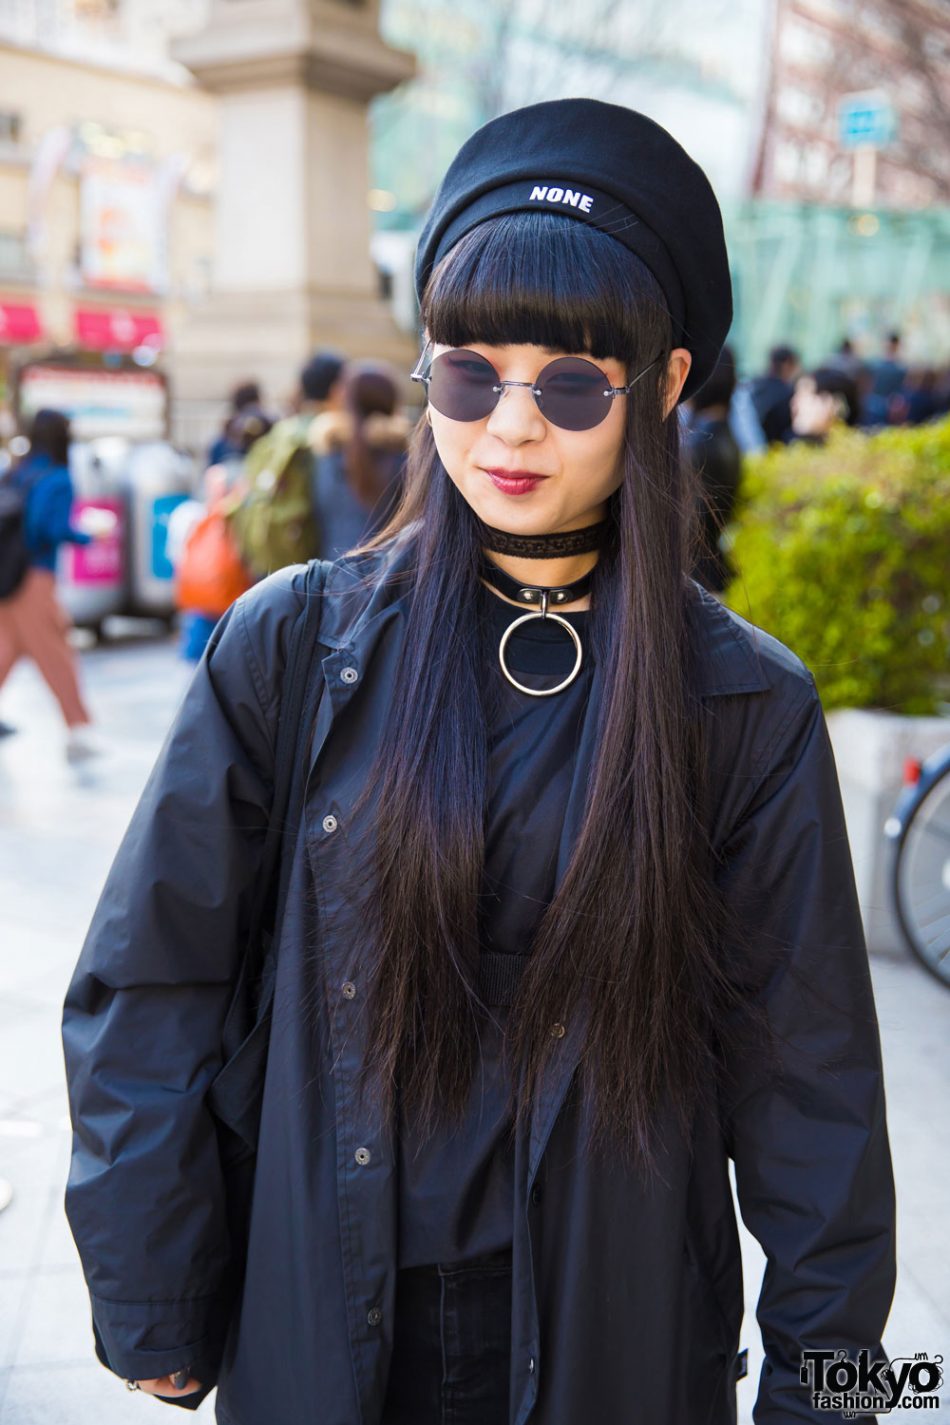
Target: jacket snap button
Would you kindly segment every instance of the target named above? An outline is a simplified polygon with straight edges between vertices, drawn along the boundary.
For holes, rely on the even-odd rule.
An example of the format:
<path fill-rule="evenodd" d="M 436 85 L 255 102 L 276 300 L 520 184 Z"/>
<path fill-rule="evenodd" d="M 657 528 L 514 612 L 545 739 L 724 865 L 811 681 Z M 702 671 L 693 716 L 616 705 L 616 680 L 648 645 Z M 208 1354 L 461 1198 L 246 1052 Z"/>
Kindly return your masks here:
<path fill-rule="evenodd" d="M 357 669 L 351 666 L 347 666 L 342 669 L 341 674 L 341 678 L 344 683 L 351 684 L 357 682 L 359 675 Z"/>
<path fill-rule="evenodd" d="M 323 828 L 326 832 L 331 833 L 337 829 L 338 822 L 335 816 L 331 814 L 324 817 L 322 822 Z"/>
<path fill-rule="evenodd" d="M 370 1151 L 365 1147 L 361 1147 L 356 1150 L 355 1155 L 356 1162 L 361 1165 L 366 1165 L 370 1162 L 371 1156 Z"/>
<path fill-rule="evenodd" d="M 560 1023 L 556 1023 L 551 1026 L 550 1033 L 553 1038 L 562 1038 L 566 1032 L 564 1024 Z"/>
<path fill-rule="evenodd" d="M 533 1185 L 531 1192 L 531 1199 L 533 1203 L 538 1204 L 542 1201 L 542 1195 L 543 1197 L 542 1189 L 537 1185 Z"/>
<path fill-rule="evenodd" d="M 533 1373 L 535 1369 L 535 1357 L 531 1356 L 528 1361 L 527 1368 L 529 1373 Z"/>
<path fill-rule="evenodd" d="M 374 1326 L 381 1322 L 383 1313 L 381 1309 L 377 1307 L 372 1307 L 367 1314 L 367 1323 Z"/>
<path fill-rule="evenodd" d="M 352 981 L 345 981 L 342 986 L 342 993 L 345 998 L 352 999 L 356 996 L 356 988 Z"/>

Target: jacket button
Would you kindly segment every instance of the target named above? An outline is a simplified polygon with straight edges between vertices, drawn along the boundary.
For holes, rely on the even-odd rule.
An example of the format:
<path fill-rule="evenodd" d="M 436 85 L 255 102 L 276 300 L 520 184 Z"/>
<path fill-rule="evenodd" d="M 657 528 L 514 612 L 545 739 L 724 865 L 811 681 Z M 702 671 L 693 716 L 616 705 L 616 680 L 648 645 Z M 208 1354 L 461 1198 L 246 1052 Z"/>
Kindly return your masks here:
<path fill-rule="evenodd" d="M 529 1374 L 534 1373 L 535 1369 L 535 1359 L 533 1356 L 528 1359 L 527 1367 Z"/>
<path fill-rule="evenodd" d="M 371 1161 L 371 1152 L 365 1147 L 359 1147 L 355 1153 L 355 1160 L 361 1166 L 366 1165 Z"/>
<path fill-rule="evenodd" d="M 369 1325 L 376 1326 L 381 1322 L 383 1314 L 379 1307 L 372 1307 L 367 1314 L 367 1321 Z"/>
<path fill-rule="evenodd" d="M 359 674 L 357 669 L 351 666 L 347 666 L 342 669 L 341 674 L 341 680 L 347 684 L 353 684 L 358 680 Z"/>
<path fill-rule="evenodd" d="M 538 1204 L 542 1201 L 543 1193 L 541 1188 L 536 1183 L 531 1190 L 531 1200 L 534 1204 Z"/>
<path fill-rule="evenodd" d="M 350 981 L 345 981 L 342 986 L 342 993 L 345 998 L 352 999 L 356 996 L 356 987 L 354 983 Z"/>
<path fill-rule="evenodd" d="M 550 1031 L 551 1036 L 555 1038 L 562 1038 L 566 1032 L 564 1024 L 558 1022 L 552 1025 Z"/>
<path fill-rule="evenodd" d="M 336 830 L 338 825 L 337 819 L 333 814 L 329 814 L 323 818 L 322 824 L 323 828 L 326 832 L 331 833 Z"/>

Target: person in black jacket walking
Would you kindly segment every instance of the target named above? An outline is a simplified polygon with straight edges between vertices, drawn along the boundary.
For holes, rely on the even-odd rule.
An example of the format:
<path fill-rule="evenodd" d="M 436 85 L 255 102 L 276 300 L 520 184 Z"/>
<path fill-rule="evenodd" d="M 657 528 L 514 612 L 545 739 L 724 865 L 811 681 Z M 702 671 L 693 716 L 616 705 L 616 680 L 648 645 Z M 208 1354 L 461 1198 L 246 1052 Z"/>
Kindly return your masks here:
<path fill-rule="evenodd" d="M 660 125 L 622 106 L 574 98 L 514 110 L 477 130 L 450 165 L 421 234 L 415 267 L 425 338 L 416 371 L 429 403 L 411 442 L 404 495 L 387 526 L 337 560 L 284 569 L 255 585 L 221 619 L 117 854 L 67 995 L 63 1029 L 75 1139 L 66 1206 L 89 1284 L 97 1355 L 138 1388 L 192 1409 L 214 1386 L 221 1425 L 586 1425 L 593 1421 L 725 1425 L 735 1422 L 743 1286 L 728 1167 L 733 1161 L 742 1215 L 769 1257 L 757 1310 L 765 1349 L 755 1418 L 784 1425 L 816 1414 L 801 1370 L 803 1348 L 879 1357 L 894 1284 L 894 1198 L 877 1023 L 833 754 L 813 677 L 795 653 L 721 604 L 685 574 L 694 506 L 680 453 L 676 407 L 710 376 L 732 319 L 729 272 L 718 204 L 704 173 Z M 310 709 L 298 722 L 299 800 L 291 804 L 260 1016 L 237 1051 L 222 1045 L 252 914 L 274 796 L 281 703 L 296 704 L 302 644 L 314 653 Z M 246 1226 L 237 1232 L 229 1148 L 258 1088 L 245 1074 L 268 1034 Z"/>
<path fill-rule="evenodd" d="M 692 576 L 712 593 L 722 593 L 734 574 L 728 555 L 721 543 L 722 532 L 732 518 L 738 496 L 742 471 L 742 455 L 729 422 L 729 410 L 736 383 L 734 358 L 730 348 L 724 347 L 712 374 L 689 403 L 691 418 L 685 437 L 685 453 L 696 478 L 697 499 L 699 504 L 698 539 L 693 558 Z"/>
<path fill-rule="evenodd" d="M 767 372 L 749 382 L 750 395 L 767 443 L 788 443 L 791 438 L 791 402 L 796 378 L 801 369 L 800 357 L 793 347 L 781 343 L 770 350 Z"/>

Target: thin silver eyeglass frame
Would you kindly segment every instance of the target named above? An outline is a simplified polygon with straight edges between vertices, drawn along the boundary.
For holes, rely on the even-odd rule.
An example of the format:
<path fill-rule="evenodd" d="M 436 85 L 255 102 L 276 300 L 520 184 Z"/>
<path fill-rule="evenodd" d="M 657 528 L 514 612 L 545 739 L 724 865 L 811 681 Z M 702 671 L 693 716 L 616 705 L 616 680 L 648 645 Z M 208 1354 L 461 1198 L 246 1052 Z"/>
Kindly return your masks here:
<path fill-rule="evenodd" d="M 498 384 L 493 386 L 493 391 L 501 398 L 505 387 L 520 387 L 531 390 L 541 415 L 558 429 L 566 429 L 557 425 L 544 411 L 540 404 L 542 393 L 536 383 L 553 361 L 546 364 L 534 382 L 525 382 L 510 380 L 499 380 Z M 603 392 L 603 397 L 612 399 L 619 396 L 628 394 L 635 384 L 662 358 L 658 356 L 625 386 L 615 387 L 608 386 Z M 425 384 L 427 400 L 431 378 L 429 374 L 423 374 L 421 369 L 429 349 L 433 344 L 431 340 L 427 341 L 414 370 L 410 374 L 410 380 Z M 609 378 L 592 362 L 588 362 L 603 376 L 605 381 Z M 487 419 L 497 407 L 497 401 L 490 411 L 486 416 L 475 419 Z M 467 348 L 447 348 L 452 351 L 471 350 Z M 606 418 L 607 412 L 605 407 L 605 414 L 597 424 Z M 596 425 L 591 427 L 586 427 L 581 429 L 596 429 Z M 473 352 L 473 355 L 479 356 L 482 354 Z M 487 362 L 487 358 L 480 358 Z M 554 358 L 555 361 L 561 358 Z"/>

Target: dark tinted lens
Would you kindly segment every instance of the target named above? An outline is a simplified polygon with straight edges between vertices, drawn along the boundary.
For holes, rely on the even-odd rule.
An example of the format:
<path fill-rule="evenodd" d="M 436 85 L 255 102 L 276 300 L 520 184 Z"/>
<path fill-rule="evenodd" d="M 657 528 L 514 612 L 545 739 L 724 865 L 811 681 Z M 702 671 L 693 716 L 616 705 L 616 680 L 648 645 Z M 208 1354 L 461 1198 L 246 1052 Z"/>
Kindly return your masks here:
<path fill-rule="evenodd" d="M 486 359 L 474 352 L 464 349 L 456 349 L 441 354 L 431 363 L 428 399 L 436 410 L 453 420 L 472 421 L 483 419 L 490 414 L 499 399 L 493 388 L 499 379 L 496 371 Z"/>
<path fill-rule="evenodd" d="M 612 399 L 604 395 L 610 384 L 602 372 L 592 363 L 581 358 L 565 357 L 551 362 L 542 372 L 537 383 L 541 393 L 539 404 L 545 416 L 554 424 L 564 429 L 577 431 L 593 428 L 607 416 Z"/>

